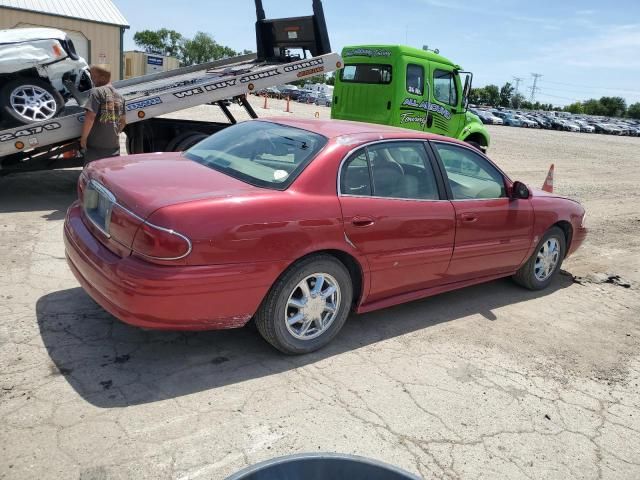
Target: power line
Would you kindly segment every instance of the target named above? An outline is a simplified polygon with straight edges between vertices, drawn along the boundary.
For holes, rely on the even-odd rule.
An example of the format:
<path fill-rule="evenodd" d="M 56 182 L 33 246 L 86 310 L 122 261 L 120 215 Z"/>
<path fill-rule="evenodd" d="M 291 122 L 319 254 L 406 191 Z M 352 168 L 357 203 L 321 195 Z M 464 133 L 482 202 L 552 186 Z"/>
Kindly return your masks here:
<path fill-rule="evenodd" d="M 523 78 L 518 77 L 514 76 L 513 79 L 515 82 L 515 95 L 518 95 L 519 91 L 519 85 L 522 80 L 523 82 Z"/>
<path fill-rule="evenodd" d="M 621 88 L 607 87 L 594 86 L 578 85 L 569 83 L 553 81 L 549 80 L 544 80 L 543 83 L 548 83 L 567 86 L 586 89 L 605 90 L 617 91 L 631 93 L 636 94 L 640 94 L 640 91 L 636 90 L 622 89 Z"/>
<path fill-rule="evenodd" d="M 530 98 L 530 102 L 534 103 L 535 99 L 535 95 L 537 87 L 537 80 L 544 75 L 537 73 L 531 73 L 531 74 L 533 78 L 533 84 L 531 88 L 530 86 L 531 93 Z"/>

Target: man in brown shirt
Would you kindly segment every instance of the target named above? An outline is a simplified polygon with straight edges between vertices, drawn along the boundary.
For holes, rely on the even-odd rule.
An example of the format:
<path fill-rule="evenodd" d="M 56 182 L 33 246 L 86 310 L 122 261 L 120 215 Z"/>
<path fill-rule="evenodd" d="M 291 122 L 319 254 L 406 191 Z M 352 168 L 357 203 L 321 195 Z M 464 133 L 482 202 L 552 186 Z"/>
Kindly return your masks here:
<path fill-rule="evenodd" d="M 85 164 L 98 159 L 120 155 L 119 135 L 126 125 L 124 98 L 114 89 L 110 82 L 110 72 L 98 66 L 93 65 L 90 69 L 95 88 L 91 90 L 85 106 L 85 116 L 82 134 L 80 142 L 81 147 L 84 151 Z"/>

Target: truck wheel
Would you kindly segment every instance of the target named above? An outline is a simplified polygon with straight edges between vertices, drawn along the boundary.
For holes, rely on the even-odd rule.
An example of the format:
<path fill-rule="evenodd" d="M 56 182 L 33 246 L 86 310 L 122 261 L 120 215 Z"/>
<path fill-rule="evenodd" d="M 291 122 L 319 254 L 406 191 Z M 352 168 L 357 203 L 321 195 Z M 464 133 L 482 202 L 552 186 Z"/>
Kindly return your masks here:
<path fill-rule="evenodd" d="M 51 119 L 60 113 L 64 106 L 64 100 L 61 94 L 51 85 L 42 79 L 25 77 L 15 79 L 6 83 L 0 91 L 0 110 L 3 116 L 18 125 L 26 124 Z"/>
<path fill-rule="evenodd" d="M 255 317 L 255 323 L 260 333 L 269 343 L 282 352 L 288 354 L 302 354 L 311 352 L 323 347 L 333 339 L 343 326 L 351 309 L 353 289 L 349 273 L 344 265 L 334 257 L 327 255 L 318 255 L 304 259 L 285 272 L 270 290 Z"/>
<path fill-rule="evenodd" d="M 558 227 L 552 227 L 545 234 L 528 260 L 516 273 L 512 278 L 515 282 L 524 287 L 531 290 L 540 290 L 547 287 L 560 270 L 565 255 L 566 241 L 564 232 Z"/>
<path fill-rule="evenodd" d="M 465 142 L 472 146 L 478 150 L 483 153 L 485 153 L 486 149 L 487 148 L 484 148 L 478 143 L 474 141 L 467 141 Z"/>

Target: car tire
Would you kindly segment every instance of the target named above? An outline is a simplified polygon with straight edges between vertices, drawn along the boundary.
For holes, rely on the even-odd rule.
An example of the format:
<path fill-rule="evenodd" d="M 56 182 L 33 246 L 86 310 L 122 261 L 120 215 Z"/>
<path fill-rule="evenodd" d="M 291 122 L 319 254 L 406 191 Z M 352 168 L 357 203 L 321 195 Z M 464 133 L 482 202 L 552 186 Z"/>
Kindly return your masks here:
<path fill-rule="evenodd" d="M 255 316 L 255 324 L 263 338 L 277 349 L 286 354 L 293 355 L 310 353 L 327 345 L 337 334 L 343 326 L 350 312 L 353 298 L 353 288 L 349 272 L 342 262 L 329 255 L 314 255 L 298 262 L 288 269 L 275 283 L 267 295 Z M 322 275 L 321 295 L 314 293 L 314 288 Z M 333 287 L 335 289 L 328 297 L 324 297 Z M 299 318 L 295 323 L 290 323 L 293 318 Z M 334 308 L 334 312 L 325 309 Z M 307 294 L 303 289 L 306 284 Z"/>
<path fill-rule="evenodd" d="M 553 227 L 547 231 L 526 263 L 520 267 L 520 268 L 512 278 L 518 284 L 530 290 L 541 290 L 547 287 L 553 280 L 560 270 L 563 260 L 566 255 L 566 240 L 564 231 L 558 227 Z"/>
<path fill-rule="evenodd" d="M 483 153 L 485 153 L 485 151 L 481 145 L 477 142 L 473 141 L 467 141 L 465 142 L 479 151 Z"/>
<path fill-rule="evenodd" d="M 65 102 L 62 96 L 51 84 L 44 80 L 39 78 L 24 77 L 22 78 L 17 78 L 6 83 L 0 90 L 0 110 L 6 123 L 10 123 L 16 125 L 24 125 L 36 122 L 49 120 L 55 117 L 61 112 L 64 107 Z M 21 98 L 32 98 L 40 94 L 39 104 L 34 105 L 34 108 L 25 108 L 21 114 L 12 104 L 12 96 L 14 100 L 14 105 L 22 105 Z"/>

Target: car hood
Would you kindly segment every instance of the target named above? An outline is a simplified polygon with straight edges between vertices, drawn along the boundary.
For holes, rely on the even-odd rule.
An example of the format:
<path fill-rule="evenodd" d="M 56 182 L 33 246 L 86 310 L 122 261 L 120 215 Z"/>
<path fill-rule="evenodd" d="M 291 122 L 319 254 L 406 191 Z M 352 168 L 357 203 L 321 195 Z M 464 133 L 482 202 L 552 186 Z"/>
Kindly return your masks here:
<path fill-rule="evenodd" d="M 50 28 L 16 28 L 12 29 L 0 30 L 0 45 L 5 44 L 44 40 L 51 39 L 64 40 L 66 37 L 66 33 L 61 30 Z"/>
<path fill-rule="evenodd" d="M 102 184 L 115 196 L 118 203 L 145 219 L 156 210 L 166 206 L 203 199 L 233 197 L 243 195 L 256 195 L 264 193 L 264 189 L 247 184 L 189 159 L 177 153 L 155 153 L 116 157 L 93 162 L 85 170 L 86 175 Z"/>

